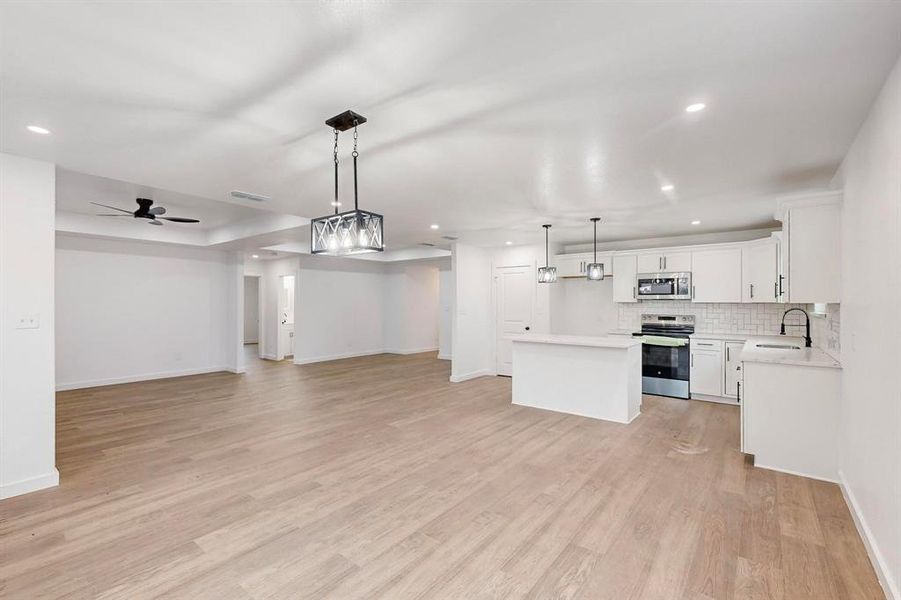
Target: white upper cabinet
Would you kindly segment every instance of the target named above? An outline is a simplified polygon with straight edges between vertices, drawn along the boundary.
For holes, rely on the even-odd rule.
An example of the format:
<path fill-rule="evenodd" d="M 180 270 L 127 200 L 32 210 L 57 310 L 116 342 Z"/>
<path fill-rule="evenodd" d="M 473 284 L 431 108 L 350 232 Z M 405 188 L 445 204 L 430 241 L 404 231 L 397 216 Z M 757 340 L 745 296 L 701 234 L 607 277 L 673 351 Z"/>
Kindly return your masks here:
<path fill-rule="evenodd" d="M 788 271 L 787 276 L 788 290 L 786 301 L 793 303 L 840 303 L 841 263 L 841 234 L 840 230 L 841 208 L 837 201 L 825 203 L 788 206 L 783 216 L 784 232 L 786 238 Z"/>
<path fill-rule="evenodd" d="M 742 250 L 738 247 L 732 248 L 717 248 L 694 251 L 691 256 L 693 293 L 692 298 L 694 302 L 717 303 L 737 303 L 742 301 Z"/>
<path fill-rule="evenodd" d="M 639 273 L 674 272 L 682 272 L 691 271 L 692 265 L 692 253 L 687 251 L 661 251 L 638 254 L 637 268 Z"/>
<path fill-rule="evenodd" d="M 764 241 L 749 243 L 742 248 L 742 296 L 741 301 L 747 303 L 772 303 L 781 301 L 779 265 L 779 241 L 771 238 Z"/>
<path fill-rule="evenodd" d="M 594 261 L 594 252 L 588 252 L 586 253 L 562 254 L 556 255 L 554 264 L 557 268 L 558 277 L 563 278 L 570 278 L 587 277 L 587 273 L 588 265 Z M 605 276 L 612 275 L 612 253 L 608 252 L 604 253 L 599 252 L 597 255 L 597 261 L 604 265 Z"/>
<path fill-rule="evenodd" d="M 614 302 L 637 302 L 636 292 L 637 258 L 636 254 L 614 254 L 612 261 L 614 275 L 613 280 L 613 296 Z"/>
<path fill-rule="evenodd" d="M 570 277 L 579 277 L 582 273 L 581 266 L 583 262 L 582 254 L 563 254 L 555 256 L 554 264 L 557 269 L 557 274 L 559 278 Z"/>

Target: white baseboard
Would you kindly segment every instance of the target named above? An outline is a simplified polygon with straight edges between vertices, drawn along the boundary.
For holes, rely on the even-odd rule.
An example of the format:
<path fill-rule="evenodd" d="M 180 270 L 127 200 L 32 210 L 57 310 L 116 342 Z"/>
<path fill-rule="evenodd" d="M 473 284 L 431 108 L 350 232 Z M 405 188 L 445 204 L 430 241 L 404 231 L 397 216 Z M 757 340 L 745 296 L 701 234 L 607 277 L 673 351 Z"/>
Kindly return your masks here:
<path fill-rule="evenodd" d="M 463 382 L 472 379 L 485 376 L 491 376 L 495 374 L 492 370 L 488 369 L 484 369 L 460 375 L 452 375 L 449 377 L 449 381 L 455 383 Z"/>
<path fill-rule="evenodd" d="M 109 378 L 63 383 L 57 383 L 56 388 L 57 391 L 62 391 L 96 387 L 161 379 L 227 371 L 235 372 L 231 367 L 223 366 L 209 367 L 151 373 Z"/>
<path fill-rule="evenodd" d="M 294 364 L 301 365 L 351 358 L 376 355 L 385 353 L 386 352 L 382 349 L 368 351 L 347 353 L 309 357 L 295 357 Z"/>
<path fill-rule="evenodd" d="M 449 354 L 441 354 L 440 351 L 437 357 L 437 358 L 443 360 L 452 360 L 452 356 Z"/>
<path fill-rule="evenodd" d="M 839 485 L 859 534 L 862 539 L 867 552 L 883 590 L 889 600 L 901 600 L 901 590 L 898 583 L 893 578 L 887 562 L 876 542 L 852 491 L 848 486 L 843 472 L 839 469 Z"/>
<path fill-rule="evenodd" d="M 839 484 L 839 480 L 832 478 L 824 477 L 812 474 L 775 467 L 762 464 L 757 461 L 755 455 L 754 467 L 765 469 L 790 475 L 798 476 L 830 483 Z"/>
<path fill-rule="evenodd" d="M 416 354 L 420 353 L 433 352 L 437 352 L 439 347 L 424 347 L 426 348 L 410 349 L 385 349 L 385 353 L 404 355 Z"/>
<path fill-rule="evenodd" d="M 260 358 L 266 360 L 271 360 L 275 361 L 278 360 L 277 356 L 272 354 L 266 354 L 264 353 L 259 355 Z"/>
<path fill-rule="evenodd" d="M 4 499 L 48 488 L 58 486 L 59 482 L 59 471 L 55 468 L 50 473 L 12 483 L 0 485 L 0 499 Z"/>

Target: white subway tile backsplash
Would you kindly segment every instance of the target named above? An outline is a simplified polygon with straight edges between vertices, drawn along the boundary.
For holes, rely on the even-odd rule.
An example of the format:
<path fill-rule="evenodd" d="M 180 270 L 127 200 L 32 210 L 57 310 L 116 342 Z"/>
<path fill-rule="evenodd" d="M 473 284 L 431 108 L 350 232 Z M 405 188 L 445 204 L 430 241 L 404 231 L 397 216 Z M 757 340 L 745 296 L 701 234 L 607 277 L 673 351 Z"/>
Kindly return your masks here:
<path fill-rule="evenodd" d="M 791 307 L 808 308 L 803 305 L 779 304 L 740 304 L 696 303 L 688 301 L 645 301 L 636 303 L 619 303 L 619 312 L 618 327 L 637 331 L 640 327 L 640 318 L 642 314 L 690 314 L 695 316 L 696 323 L 695 327 L 698 332 L 726 332 L 756 335 L 774 335 L 779 333 L 779 328 L 783 313 Z M 803 324 L 803 314 L 793 313 L 786 318 L 786 324 Z M 803 328 L 792 327 L 788 333 L 803 335 Z M 812 336 L 817 341 L 817 336 Z"/>

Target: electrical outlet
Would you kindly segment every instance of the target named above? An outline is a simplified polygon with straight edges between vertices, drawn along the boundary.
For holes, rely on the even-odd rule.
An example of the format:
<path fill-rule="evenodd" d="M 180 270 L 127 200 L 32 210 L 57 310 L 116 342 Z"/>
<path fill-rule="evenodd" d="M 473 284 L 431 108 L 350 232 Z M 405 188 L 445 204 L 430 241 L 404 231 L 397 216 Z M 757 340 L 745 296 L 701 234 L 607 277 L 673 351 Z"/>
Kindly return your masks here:
<path fill-rule="evenodd" d="M 19 316 L 16 327 L 18 329 L 36 329 L 40 328 L 40 319 L 39 315 L 34 314 L 30 315 Z"/>

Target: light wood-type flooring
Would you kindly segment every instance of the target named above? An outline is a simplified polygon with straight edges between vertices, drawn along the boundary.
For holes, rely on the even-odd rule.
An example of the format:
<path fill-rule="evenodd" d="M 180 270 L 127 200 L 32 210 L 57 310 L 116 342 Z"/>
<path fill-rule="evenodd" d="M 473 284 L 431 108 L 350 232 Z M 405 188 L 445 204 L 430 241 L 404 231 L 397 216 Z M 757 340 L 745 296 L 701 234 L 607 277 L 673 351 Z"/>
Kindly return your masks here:
<path fill-rule="evenodd" d="M 510 405 L 510 379 L 490 377 L 450 385 L 449 363 L 424 354 L 408 356 L 383 355 L 305 366 L 252 360 L 247 375 L 212 374 L 59 393 L 57 402 L 59 487 L 0 502 L 0 598 L 244 599 L 251 598 L 446 598 L 725 599 L 729 598 L 862 599 L 883 597 L 839 489 L 834 485 L 754 468 L 738 450 L 739 416 L 736 407 L 646 396 L 641 416 L 628 426 Z"/>

